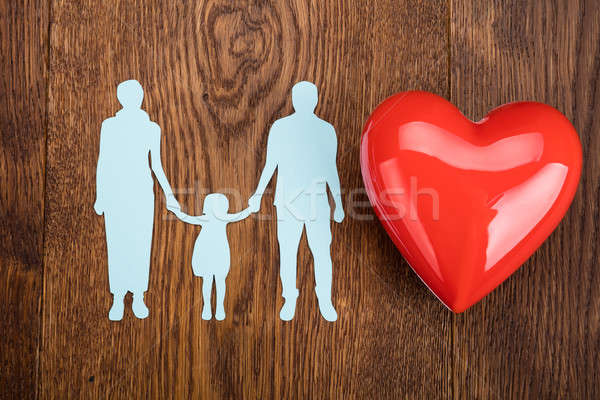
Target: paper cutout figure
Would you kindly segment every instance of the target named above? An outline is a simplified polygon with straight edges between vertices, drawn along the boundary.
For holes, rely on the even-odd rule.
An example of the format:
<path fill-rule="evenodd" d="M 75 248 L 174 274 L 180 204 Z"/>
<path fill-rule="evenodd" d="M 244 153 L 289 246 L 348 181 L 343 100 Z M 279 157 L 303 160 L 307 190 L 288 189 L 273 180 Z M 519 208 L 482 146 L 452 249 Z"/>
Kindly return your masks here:
<path fill-rule="evenodd" d="M 299 293 L 296 287 L 297 263 L 297 252 L 302 232 L 306 226 L 308 243 L 314 259 L 314 268 L 316 284 L 315 291 L 318 298 L 320 312 L 327 321 L 337 320 L 337 313 L 331 301 L 332 265 L 330 250 L 331 237 L 330 224 L 330 209 L 326 186 L 329 186 L 335 202 L 334 220 L 339 223 L 344 219 L 340 189 L 340 183 L 336 164 L 337 146 L 336 132 L 331 124 L 318 118 L 314 113 L 318 100 L 318 92 L 316 86 L 309 82 L 299 82 L 292 88 L 292 101 L 296 113 L 275 121 L 270 130 L 268 139 L 266 162 L 255 193 L 248 201 L 252 213 L 259 210 L 262 196 L 276 169 L 278 173 L 274 204 L 277 210 L 278 223 L 277 232 L 280 249 L 280 274 L 285 302 L 280 312 L 280 319 L 288 321 L 294 318 L 296 302 Z"/>
<path fill-rule="evenodd" d="M 104 215 L 108 256 L 108 267 L 110 291 L 113 295 L 113 304 L 109 313 L 109 319 L 115 321 L 122 320 L 124 309 L 124 297 L 128 291 L 133 293 L 132 311 L 137 318 L 146 318 L 150 312 L 144 303 L 144 294 L 148 288 L 149 271 L 154 213 L 154 201 L 152 169 L 167 199 L 167 206 L 172 209 L 180 208 L 163 170 L 160 155 L 161 130 L 158 125 L 150 120 L 146 112 L 141 109 L 144 94 L 140 83 L 134 80 L 128 80 L 118 85 L 117 97 L 123 107 L 114 117 L 106 119 L 102 124 L 96 180 L 96 198 L 94 209 L 98 215 Z M 151 158 L 151 170 L 148 161 L 149 153 Z"/>
<path fill-rule="evenodd" d="M 185 223 L 203 226 L 195 242 L 192 259 L 192 268 L 195 275 L 203 278 L 203 285 L 202 289 L 204 302 L 202 314 L 202 319 L 207 320 L 212 319 L 211 306 L 211 293 L 214 279 L 216 288 L 216 308 L 215 319 L 220 320 L 225 319 L 224 301 L 226 289 L 225 281 L 230 268 L 230 250 L 226 230 L 226 225 L 232 222 L 240 221 L 250 216 L 250 209 L 248 208 L 238 213 L 232 214 L 228 213 L 229 204 L 226 196 L 219 193 L 206 195 L 203 206 L 203 216 L 190 216 L 174 207 L 172 211 Z"/>

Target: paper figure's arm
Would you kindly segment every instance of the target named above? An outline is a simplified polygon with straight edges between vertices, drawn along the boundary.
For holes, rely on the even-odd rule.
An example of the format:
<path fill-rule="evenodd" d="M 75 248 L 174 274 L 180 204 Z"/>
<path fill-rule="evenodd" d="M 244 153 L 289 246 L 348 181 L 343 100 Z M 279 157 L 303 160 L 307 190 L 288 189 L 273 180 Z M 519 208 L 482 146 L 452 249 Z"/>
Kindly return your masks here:
<path fill-rule="evenodd" d="M 236 222 L 242 220 L 246 218 L 250 215 L 251 211 L 249 207 L 238 213 L 231 214 L 227 214 L 227 221 L 230 222 Z"/>
<path fill-rule="evenodd" d="M 107 129 L 105 126 L 105 122 L 102 123 L 100 138 L 100 145 L 98 161 L 97 165 L 96 178 L 96 199 L 94 207 L 97 213 L 101 215 L 104 211 L 103 199 L 104 195 L 105 179 L 105 165 L 106 141 Z"/>
<path fill-rule="evenodd" d="M 275 122 L 271 128 L 269 134 L 267 144 L 267 152 L 265 164 L 256 190 L 254 195 L 262 196 L 266 188 L 274 173 L 277 166 L 277 154 L 278 149 L 276 143 L 276 136 L 278 135 L 277 122 Z"/>
<path fill-rule="evenodd" d="M 152 136 L 150 148 L 151 163 L 152 169 L 161 187 L 166 198 L 168 209 L 180 209 L 181 207 L 175 198 L 172 190 L 164 171 L 161 160 L 161 131 L 159 126 L 153 123 L 154 132 L 152 132 Z"/>
<path fill-rule="evenodd" d="M 209 221 L 209 219 L 206 215 L 194 216 L 189 215 L 181 211 L 176 210 L 175 213 L 176 215 L 180 220 L 189 224 L 196 225 L 201 225 Z"/>
<path fill-rule="evenodd" d="M 326 180 L 330 190 L 334 199 L 336 209 L 343 210 L 342 203 L 340 183 L 338 171 L 336 161 L 337 163 L 337 138 L 335 130 L 331 125 L 327 145 L 328 145 L 327 152 Z"/>
<path fill-rule="evenodd" d="M 106 140 L 105 135 L 106 137 L 106 130 L 103 122 L 100 135 L 100 145 L 98 161 L 97 165 L 96 180 L 96 197 L 101 199 L 102 195 L 102 190 L 104 182 L 104 160 L 105 156 L 104 156 L 106 144 L 105 145 Z"/>

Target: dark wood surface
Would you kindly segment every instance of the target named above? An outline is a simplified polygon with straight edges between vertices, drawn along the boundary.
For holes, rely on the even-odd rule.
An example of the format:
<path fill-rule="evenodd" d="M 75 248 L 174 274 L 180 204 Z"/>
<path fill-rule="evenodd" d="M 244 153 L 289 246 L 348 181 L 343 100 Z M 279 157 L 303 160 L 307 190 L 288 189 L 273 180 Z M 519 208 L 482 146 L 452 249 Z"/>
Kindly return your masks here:
<path fill-rule="evenodd" d="M 4 2 L 0 5 L 2 58 L 0 82 L 0 234 L 0 398 L 15 398 L 599 398 L 600 277 L 596 270 L 599 257 L 600 133 L 600 11 L 595 1 L 365 1 L 197 1 L 53 1 L 45 2 Z M 304 238 L 297 267 L 300 292 L 295 321 L 283 324 L 277 316 L 281 305 L 275 221 L 253 217 L 228 228 L 232 259 L 225 304 L 228 318 L 222 323 L 201 321 L 201 280 L 193 277 L 190 267 L 192 248 L 198 229 L 168 217 L 161 191 L 157 190 L 150 287 L 146 297 L 151 317 L 140 322 L 127 307 L 122 323 L 107 321 L 110 306 L 103 221 L 92 211 L 100 123 L 117 111 L 116 84 L 135 77 L 145 88 L 144 108 L 162 128 L 162 157 L 165 170 L 184 209 L 199 213 L 205 192 L 228 191 L 232 210 L 240 210 L 256 186 L 264 158 L 268 128 L 274 120 L 291 112 L 290 89 L 297 80 L 311 80 L 321 89 L 317 114 L 335 125 L 339 140 L 338 161 L 345 205 L 365 202 L 358 158 L 361 126 L 374 106 L 393 93 L 413 89 L 428 90 L 450 99 L 469 117 L 477 120 L 493 107 L 512 100 L 538 100 L 558 108 L 574 123 L 583 143 L 584 167 L 580 189 L 564 221 L 527 263 L 495 291 L 461 316 L 448 312 L 407 266 L 367 206 L 359 210 L 366 218 L 351 218 L 333 227 L 334 299 L 340 318 L 332 325 L 320 317 L 314 292 L 313 263 Z M 266 195 L 260 213 L 273 216 L 272 196 Z"/>
<path fill-rule="evenodd" d="M 37 393 L 37 384 L 40 380 L 41 318 L 43 275 L 43 253 L 46 127 L 48 71 L 48 29 L 49 7 L 47 2 L 37 1 L 28 2 L 28 7 L 17 6 L 16 2 L 2 1 L 0 5 L 0 397 L 35 397 Z"/>

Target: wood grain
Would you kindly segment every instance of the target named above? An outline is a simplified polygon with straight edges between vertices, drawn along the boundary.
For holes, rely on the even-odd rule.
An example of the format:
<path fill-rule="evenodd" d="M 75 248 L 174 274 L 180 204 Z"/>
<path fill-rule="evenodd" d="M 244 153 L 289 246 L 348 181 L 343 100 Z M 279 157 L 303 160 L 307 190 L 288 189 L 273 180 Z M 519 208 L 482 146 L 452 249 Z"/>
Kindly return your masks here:
<path fill-rule="evenodd" d="M 0 2 L 0 336 L 0 398 L 35 398 L 37 389 L 39 356 L 39 344 L 41 333 L 42 264 L 44 197 L 44 173 L 45 151 L 48 25 L 48 2 L 30 1 L 27 7 L 22 7 L 16 2 Z"/>
<path fill-rule="evenodd" d="M 447 397 L 451 395 L 451 316 L 410 271 L 367 207 L 354 212 L 367 213 L 368 222 L 351 217 L 333 228 L 334 300 L 341 318 L 333 325 L 320 318 L 313 289 L 312 261 L 305 242 L 300 247 L 298 285 L 301 291 L 295 321 L 283 324 L 277 316 L 281 305 L 276 230 L 271 197 L 263 200 L 262 218 L 249 219 L 229 227 L 232 261 L 225 304 L 228 315 L 223 323 L 201 321 L 201 281 L 193 278 L 190 267 L 192 246 L 199 229 L 168 218 L 163 197 L 158 191 L 149 293 L 145 296 L 151 313 L 147 320 L 135 320 L 129 310 L 120 324 L 107 321 L 109 302 L 103 221 L 92 212 L 100 123 L 119 109 L 114 90 L 121 80 L 137 78 L 146 89 L 145 108 L 163 130 L 163 165 L 184 209 L 199 212 L 205 192 L 227 192 L 233 211 L 242 208 L 255 188 L 264 160 L 268 128 L 274 120 L 292 112 L 289 90 L 297 80 L 313 80 L 321 90 L 317 114 L 336 126 L 339 142 L 338 163 L 347 206 L 351 199 L 365 201 L 365 196 L 350 191 L 362 187 L 358 159 L 361 125 L 375 105 L 391 94 L 404 89 L 424 89 L 448 96 L 448 3 L 444 1 L 338 1 L 322 2 L 202 1 L 198 2 L 58 1 L 52 3 L 46 222 L 44 319 L 41 397 L 182 398 L 363 398 Z"/>
<path fill-rule="evenodd" d="M 335 1 L 227 1 L 54 0 L 0 3 L 0 333 L 0 398 L 519 398 L 599 398 L 600 277 L 597 272 L 600 210 L 600 12 L 594 0 L 503 1 L 415 0 Z M 584 148 L 584 168 L 579 191 L 564 221 L 527 263 L 495 291 L 465 313 L 454 317 L 430 294 L 400 256 L 367 205 L 359 170 L 358 148 L 363 121 L 379 102 L 395 92 L 412 89 L 428 90 L 451 99 L 470 119 L 479 119 L 493 107 L 513 100 L 537 100 L 558 108 L 575 124 Z M 199 214 L 205 193 L 226 192 L 233 212 L 240 210 L 255 187 L 264 161 L 267 133 L 274 120 L 292 112 L 290 89 L 297 80 L 311 80 L 321 89 L 317 114 L 335 125 L 339 140 L 338 159 L 347 220 L 333 227 L 334 299 L 340 318 L 332 325 L 320 317 L 314 292 L 312 259 L 304 238 L 298 257 L 298 304 L 295 321 L 283 324 L 277 316 L 282 304 L 277 241 L 271 194 L 265 196 L 260 218 L 251 218 L 229 227 L 232 258 L 225 305 L 228 314 L 225 322 L 201 321 L 201 280 L 193 277 L 190 266 L 193 243 L 199 229 L 169 218 L 158 186 L 149 293 L 145 296 L 151 315 L 143 322 L 134 318 L 128 306 L 123 322 L 112 323 L 106 318 L 110 306 L 103 221 L 93 211 L 95 173 L 101 121 L 117 112 L 116 84 L 134 77 L 146 88 L 144 107 L 163 130 L 162 153 L 164 168 L 184 209 Z"/>
<path fill-rule="evenodd" d="M 600 258 L 598 229 L 600 181 L 600 42 L 600 10 L 596 1 L 566 0 L 535 2 L 511 0 L 507 1 L 453 1 L 451 22 L 452 52 L 451 59 L 452 101 L 471 118 L 480 119 L 492 108 L 509 101 L 530 100 L 545 102 L 562 111 L 573 123 L 581 138 L 584 155 L 584 166 L 579 190 L 567 216 L 552 235 L 523 267 L 484 300 L 465 313 L 456 317 L 454 324 L 454 381 L 456 398 L 569 398 L 586 399 L 599 398 L 600 340 L 600 276 L 597 271 Z"/>

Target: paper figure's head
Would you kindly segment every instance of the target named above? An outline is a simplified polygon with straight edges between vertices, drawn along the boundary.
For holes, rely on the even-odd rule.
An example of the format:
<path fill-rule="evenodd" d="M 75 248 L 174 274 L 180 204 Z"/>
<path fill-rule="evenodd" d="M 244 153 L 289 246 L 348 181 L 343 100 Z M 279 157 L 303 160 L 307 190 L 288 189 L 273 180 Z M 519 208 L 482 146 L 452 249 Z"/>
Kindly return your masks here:
<path fill-rule="evenodd" d="M 294 109 L 299 113 L 313 113 L 316 106 L 318 102 L 318 92 L 317 88 L 312 82 L 303 81 L 294 85 L 292 89 L 292 101 Z"/>
<path fill-rule="evenodd" d="M 141 85 L 138 81 L 134 80 L 128 80 L 119 84 L 117 88 L 117 97 L 123 108 L 140 108 L 142 103 L 144 94 L 143 89 Z"/>
<path fill-rule="evenodd" d="M 224 216 L 227 212 L 229 208 L 229 203 L 227 198 L 225 195 L 218 193 L 212 193 L 214 194 L 209 194 L 205 197 L 203 205 L 203 214 L 211 214 L 217 216 Z"/>

